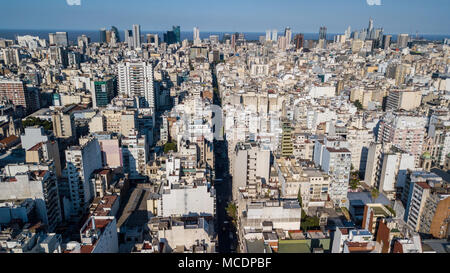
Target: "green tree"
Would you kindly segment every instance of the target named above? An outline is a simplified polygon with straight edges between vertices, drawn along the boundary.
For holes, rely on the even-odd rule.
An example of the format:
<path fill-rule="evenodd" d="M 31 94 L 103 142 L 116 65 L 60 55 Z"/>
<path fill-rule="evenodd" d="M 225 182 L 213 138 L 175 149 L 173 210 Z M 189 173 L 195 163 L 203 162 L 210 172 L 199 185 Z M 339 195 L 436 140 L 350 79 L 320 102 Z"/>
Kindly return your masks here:
<path fill-rule="evenodd" d="M 354 104 L 357 108 L 358 110 L 362 110 L 363 108 L 363 106 L 359 100 L 356 100 L 354 103 Z"/>
<path fill-rule="evenodd" d="M 169 153 L 167 152 L 172 151 L 176 152 L 177 150 L 177 148 L 176 143 L 172 142 L 169 142 L 165 144 L 164 147 L 164 153 Z"/>
<path fill-rule="evenodd" d="M 23 128 L 24 127 L 40 126 L 42 127 L 46 130 L 49 131 L 53 129 L 52 124 L 50 121 L 39 119 L 41 118 L 32 117 L 28 117 L 26 120 L 22 121 Z"/>
<path fill-rule="evenodd" d="M 227 207 L 226 209 L 227 215 L 233 219 L 233 224 L 236 225 L 237 217 L 237 209 L 236 205 L 232 202 L 230 202 Z"/>
<path fill-rule="evenodd" d="M 375 202 L 375 201 L 378 197 L 380 193 L 379 193 L 378 189 L 374 188 L 372 188 L 371 193 L 372 201 Z"/>
<path fill-rule="evenodd" d="M 320 221 L 319 217 L 315 216 L 312 217 L 308 216 L 307 216 L 304 221 L 301 222 L 301 228 L 305 231 L 309 230 L 314 229 L 320 228 Z"/>
<path fill-rule="evenodd" d="M 302 206 L 302 201 L 301 192 L 299 188 L 298 195 L 298 201 L 301 208 Z"/>
<path fill-rule="evenodd" d="M 351 179 L 350 182 L 350 186 L 352 190 L 356 190 L 358 186 L 360 181 L 357 179 Z"/>

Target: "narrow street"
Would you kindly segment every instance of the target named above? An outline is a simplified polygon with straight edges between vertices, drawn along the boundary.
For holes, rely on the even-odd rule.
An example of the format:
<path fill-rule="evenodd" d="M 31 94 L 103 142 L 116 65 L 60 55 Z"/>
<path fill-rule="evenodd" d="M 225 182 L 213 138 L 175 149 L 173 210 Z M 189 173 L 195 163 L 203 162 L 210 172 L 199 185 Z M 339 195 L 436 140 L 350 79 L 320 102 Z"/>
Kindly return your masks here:
<path fill-rule="evenodd" d="M 228 148 L 226 140 L 214 140 L 215 162 L 215 167 L 216 181 L 214 185 L 216 192 L 216 198 L 217 202 L 216 206 L 218 241 L 218 251 L 221 253 L 229 253 L 235 250 L 236 246 L 236 234 L 234 226 L 232 224 L 232 219 L 227 215 L 226 208 L 231 198 L 231 185 L 232 181 L 229 172 L 229 167 Z M 215 72 L 215 66 L 213 63 L 211 72 L 213 79 L 213 87 L 214 89 L 218 88 Z M 221 106 L 218 92 L 214 92 L 214 104 Z M 221 128 L 216 128 L 216 130 L 221 130 Z"/>

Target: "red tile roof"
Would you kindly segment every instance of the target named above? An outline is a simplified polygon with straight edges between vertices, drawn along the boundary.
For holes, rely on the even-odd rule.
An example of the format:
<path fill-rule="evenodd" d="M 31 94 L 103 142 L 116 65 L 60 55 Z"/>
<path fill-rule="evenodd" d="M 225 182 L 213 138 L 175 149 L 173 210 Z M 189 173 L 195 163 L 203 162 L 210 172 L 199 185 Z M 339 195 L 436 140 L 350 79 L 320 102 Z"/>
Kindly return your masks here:
<path fill-rule="evenodd" d="M 43 143 L 44 142 L 39 142 L 41 143 L 38 143 L 32 147 L 27 150 L 29 151 L 37 151 L 42 147 Z"/>
<path fill-rule="evenodd" d="M 425 189 L 430 189 L 431 187 L 425 182 L 417 182 L 416 184 L 422 188 Z"/>
<path fill-rule="evenodd" d="M 19 138 L 17 136 L 13 135 L 10 136 L 5 138 L 1 140 L 0 139 L 0 144 L 4 146 L 11 145 L 15 143 L 15 142 L 19 140 Z"/>

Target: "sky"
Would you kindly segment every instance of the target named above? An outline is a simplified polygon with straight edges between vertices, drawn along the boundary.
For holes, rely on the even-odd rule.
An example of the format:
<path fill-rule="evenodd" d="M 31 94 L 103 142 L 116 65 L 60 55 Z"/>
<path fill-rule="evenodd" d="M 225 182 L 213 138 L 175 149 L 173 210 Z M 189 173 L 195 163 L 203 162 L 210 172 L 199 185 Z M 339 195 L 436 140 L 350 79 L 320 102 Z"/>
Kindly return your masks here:
<path fill-rule="evenodd" d="M 349 25 L 353 30 L 367 28 L 369 17 L 373 18 L 375 27 L 383 27 L 386 33 L 432 34 L 450 34 L 449 16 L 450 12 L 450 0 L 0 0 L 0 29 L 85 30 L 97 30 L 104 27 L 109 28 L 113 25 L 122 30 L 131 28 L 132 24 L 140 24 L 143 31 L 169 30 L 172 25 L 180 25 L 182 31 L 192 31 L 193 26 L 198 26 L 200 31 L 239 32 L 263 32 L 267 29 L 277 29 L 282 32 L 287 25 L 296 33 L 317 33 L 321 25 L 327 26 L 329 33 L 343 33 Z"/>

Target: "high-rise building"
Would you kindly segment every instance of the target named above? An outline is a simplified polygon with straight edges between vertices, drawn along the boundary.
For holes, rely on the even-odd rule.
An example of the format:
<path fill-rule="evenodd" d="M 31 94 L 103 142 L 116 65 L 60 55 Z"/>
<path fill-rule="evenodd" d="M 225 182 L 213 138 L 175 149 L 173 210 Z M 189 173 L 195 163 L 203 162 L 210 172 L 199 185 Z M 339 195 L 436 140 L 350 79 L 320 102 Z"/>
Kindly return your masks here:
<path fill-rule="evenodd" d="M 345 32 L 346 39 L 350 39 L 351 37 L 351 26 L 348 26 L 347 30 Z"/>
<path fill-rule="evenodd" d="M 103 79 L 97 79 L 99 80 L 93 82 L 93 92 L 94 90 L 95 94 L 93 97 L 93 106 L 94 108 L 99 107 L 106 107 L 116 95 L 117 85 L 116 78 L 114 77 L 107 77 Z"/>
<path fill-rule="evenodd" d="M 430 233 L 434 215 L 439 202 L 449 198 L 450 190 L 442 180 L 442 178 L 433 173 L 418 171 L 408 173 L 402 197 L 403 200 L 406 204 L 404 219 L 408 227 L 417 232 Z M 445 202 L 442 202 L 443 216 L 439 214 L 439 228 L 434 230 L 435 233 L 440 233 L 442 224 L 442 218 L 448 217 L 448 207 L 449 199 Z M 448 228 L 445 227 L 444 233 L 448 233 Z M 448 226 L 448 221 L 446 225 Z"/>
<path fill-rule="evenodd" d="M 134 48 L 134 44 L 133 33 L 131 30 L 125 30 L 125 41 L 123 42 L 127 43 L 129 48 Z"/>
<path fill-rule="evenodd" d="M 293 128 L 291 127 L 289 122 L 284 122 L 282 126 L 282 131 L 281 150 L 281 155 L 285 157 L 288 157 L 293 155 L 293 147 L 292 138 Z"/>
<path fill-rule="evenodd" d="M 68 65 L 68 53 L 65 47 L 59 46 L 50 46 L 48 50 L 49 54 L 49 58 L 52 65 L 60 65 L 64 68 L 66 68 Z"/>
<path fill-rule="evenodd" d="M 390 90 L 387 98 L 386 107 L 387 110 L 403 110 L 410 111 L 415 109 L 420 106 L 422 99 L 422 90 Z"/>
<path fill-rule="evenodd" d="M 0 200 L 17 200 L 32 199 L 35 203 L 35 210 L 38 219 L 48 226 L 49 231 L 54 231 L 58 223 L 62 221 L 60 202 L 57 181 L 52 161 L 41 164 L 27 164 L 7 165 L 2 175 L 0 175 Z"/>
<path fill-rule="evenodd" d="M 96 138 L 92 138 L 80 146 L 72 146 L 65 151 L 66 159 L 66 168 L 68 180 L 68 184 L 70 191 L 70 213 L 66 213 L 66 217 L 69 216 L 72 218 L 77 219 L 84 216 L 88 209 L 90 203 L 94 197 L 94 186 L 91 182 L 91 176 L 95 170 L 102 168 L 102 156 L 99 143 Z"/>
<path fill-rule="evenodd" d="M 194 27 L 193 32 L 193 41 L 194 45 L 199 45 L 201 42 L 200 36 L 200 32 L 198 28 L 196 27 Z"/>
<path fill-rule="evenodd" d="M 167 31 L 164 35 L 164 42 L 170 45 L 170 44 L 174 44 L 177 43 L 177 37 L 176 33 L 172 30 L 173 31 Z"/>
<path fill-rule="evenodd" d="M 103 28 L 99 31 L 99 42 L 102 43 L 106 43 L 107 41 L 106 34 L 106 30 L 107 29 Z"/>
<path fill-rule="evenodd" d="M 111 43 L 112 33 L 110 30 L 106 30 L 106 43 L 110 44 Z"/>
<path fill-rule="evenodd" d="M 271 40 L 275 42 L 279 41 L 278 40 L 278 36 L 277 31 L 275 28 L 273 31 L 272 29 L 272 35 Z"/>
<path fill-rule="evenodd" d="M 326 40 L 327 30 L 328 29 L 324 26 L 322 26 L 321 28 L 320 26 L 319 35 L 319 40 L 324 39 L 322 40 Z"/>
<path fill-rule="evenodd" d="M 114 26 L 111 27 L 111 33 L 112 31 L 115 35 L 116 39 L 116 43 L 120 43 L 121 42 L 119 33 L 118 29 Z"/>
<path fill-rule="evenodd" d="M 134 24 L 132 29 L 133 41 L 133 48 L 140 48 L 141 46 L 141 32 L 140 25 L 138 25 Z"/>
<path fill-rule="evenodd" d="M 342 138 L 336 137 L 327 137 L 323 140 L 318 140 L 315 142 L 314 153 L 314 161 L 315 165 L 332 176 L 333 180 L 330 185 L 329 194 L 334 203 L 343 206 L 348 205 L 347 193 L 348 191 L 351 166 L 352 162 L 351 153 L 349 149 L 349 143 Z"/>
<path fill-rule="evenodd" d="M 19 66 L 21 57 L 20 52 L 18 48 L 6 48 L 2 50 L 3 58 L 5 65 L 10 66 L 12 65 Z"/>
<path fill-rule="evenodd" d="M 369 20 L 369 23 L 367 31 L 367 36 L 369 39 L 373 39 L 374 37 L 373 38 L 374 33 L 373 28 L 373 20 L 371 17 Z"/>
<path fill-rule="evenodd" d="M 271 30 L 266 30 L 266 36 L 265 40 L 267 41 L 271 41 Z"/>
<path fill-rule="evenodd" d="M 57 109 L 52 113 L 52 117 L 53 131 L 57 138 L 65 138 L 76 137 L 75 119 L 72 110 L 76 105 L 69 106 Z"/>
<path fill-rule="evenodd" d="M 39 109 L 39 94 L 36 94 L 27 88 L 24 82 L 20 80 L 8 79 L 4 79 L 0 78 L 0 101 L 6 102 L 10 102 L 15 105 L 19 105 L 25 108 L 28 113 L 31 113 Z"/>
<path fill-rule="evenodd" d="M 145 176 L 146 168 L 148 153 L 148 146 L 146 141 L 146 137 L 138 134 L 136 130 L 122 139 L 122 153 L 124 173 L 128 173 L 130 178 L 137 178 Z"/>
<path fill-rule="evenodd" d="M 173 32 L 175 37 L 175 43 L 181 43 L 180 26 L 173 26 L 172 29 Z"/>
<path fill-rule="evenodd" d="M 223 36 L 222 41 L 225 45 L 227 42 L 227 41 L 231 41 L 231 35 L 229 33 L 225 33 Z"/>
<path fill-rule="evenodd" d="M 291 27 L 287 27 L 285 30 L 285 33 L 286 43 L 287 46 L 288 48 L 291 43 L 292 39 L 292 32 L 290 28 Z"/>
<path fill-rule="evenodd" d="M 236 36 L 238 35 L 234 34 L 231 36 L 231 46 L 234 52 L 236 49 L 236 41 L 237 37 Z"/>
<path fill-rule="evenodd" d="M 399 34 L 397 40 L 397 47 L 400 48 L 404 48 L 408 46 L 409 39 L 409 35 L 407 34 Z"/>
<path fill-rule="evenodd" d="M 302 34 L 297 34 L 295 37 L 295 46 L 297 50 L 304 47 L 304 35 Z"/>
<path fill-rule="evenodd" d="M 233 161 L 233 171 L 232 192 L 233 200 L 238 200 L 240 188 L 241 189 L 248 187 L 257 187 L 257 183 L 267 183 L 269 178 L 270 160 L 270 151 L 263 149 L 263 147 L 254 142 L 249 143 L 237 143 L 235 150 Z"/>
<path fill-rule="evenodd" d="M 281 50 L 286 50 L 287 46 L 286 38 L 285 36 L 282 36 L 278 37 L 278 48 Z"/>
<path fill-rule="evenodd" d="M 54 33 L 49 33 L 49 41 L 51 45 L 63 46 L 66 47 L 69 45 L 68 40 L 68 33 L 66 32 L 58 32 Z"/>
<path fill-rule="evenodd" d="M 390 46 L 392 35 L 383 35 L 383 38 L 382 47 L 385 51 L 386 50 L 390 48 Z"/>
<path fill-rule="evenodd" d="M 217 35 L 210 35 L 209 37 L 211 44 L 212 44 L 214 45 L 219 43 L 219 36 Z"/>
<path fill-rule="evenodd" d="M 118 65 L 118 71 L 119 93 L 126 96 L 131 97 L 140 97 L 144 99 L 144 103 L 143 107 L 147 107 L 155 109 L 156 105 L 155 93 L 153 79 L 153 67 L 152 63 L 144 62 L 123 62 Z"/>
<path fill-rule="evenodd" d="M 157 47 L 159 46 L 159 38 L 158 34 L 148 34 L 146 35 L 147 39 L 147 43 L 151 44 Z"/>
<path fill-rule="evenodd" d="M 387 114 L 381 122 L 377 136 L 377 141 L 384 143 L 393 143 L 391 144 L 415 156 L 416 167 L 418 167 L 420 162 L 420 157 L 422 153 L 422 148 L 424 143 L 425 127 L 427 122 L 426 118 L 418 117 L 414 116 L 398 115 Z"/>
<path fill-rule="evenodd" d="M 26 163 L 45 164 L 45 162 L 52 161 L 54 165 L 54 170 L 57 177 L 61 177 L 62 173 L 58 142 L 54 140 L 49 140 L 44 142 L 40 142 L 36 144 L 30 148 L 26 150 Z"/>
<path fill-rule="evenodd" d="M 81 59 L 81 55 L 79 52 L 73 51 L 71 51 L 67 53 L 67 60 L 68 66 L 72 67 L 73 68 L 78 68 L 80 67 Z"/>
<path fill-rule="evenodd" d="M 78 47 L 83 48 L 89 47 L 88 46 L 90 42 L 90 38 L 87 36 L 83 34 L 84 35 L 79 36 L 77 39 L 77 41 Z"/>

